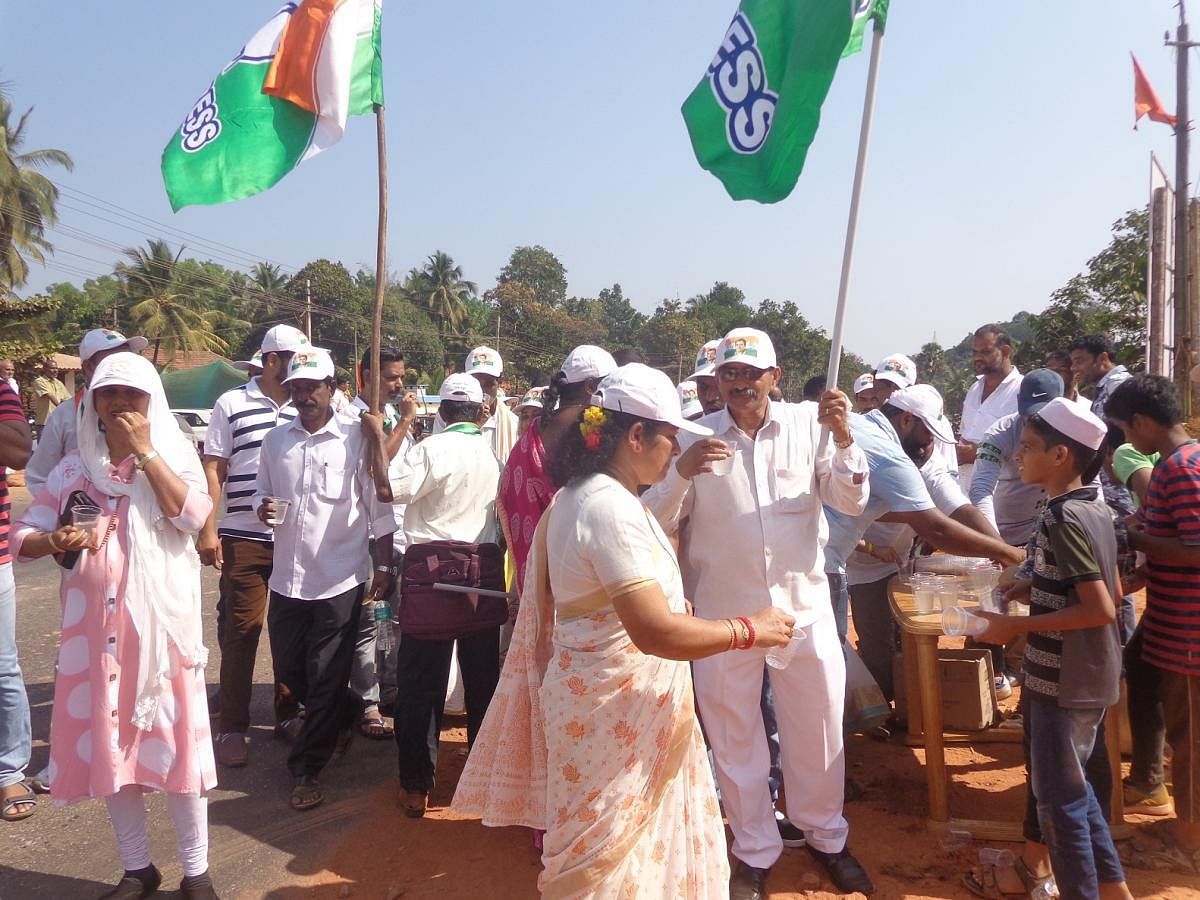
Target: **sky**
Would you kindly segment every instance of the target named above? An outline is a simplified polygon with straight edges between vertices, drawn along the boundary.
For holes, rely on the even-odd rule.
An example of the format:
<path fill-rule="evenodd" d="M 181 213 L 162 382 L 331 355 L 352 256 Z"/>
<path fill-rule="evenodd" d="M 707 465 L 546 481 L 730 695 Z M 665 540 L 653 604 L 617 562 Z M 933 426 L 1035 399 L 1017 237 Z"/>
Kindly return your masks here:
<path fill-rule="evenodd" d="M 389 270 L 402 273 L 436 250 L 446 250 L 486 290 L 517 245 L 542 244 L 568 269 L 568 295 L 592 296 L 615 282 L 645 312 L 667 297 L 689 298 L 724 280 L 744 290 L 749 302 L 793 300 L 813 324 L 832 330 L 869 53 L 841 62 L 800 181 L 790 198 L 770 206 L 730 200 L 719 182 L 696 164 L 679 109 L 712 58 L 737 4 L 732 0 L 568 2 L 546 0 L 385 2 L 383 50 L 390 185 Z M 1177 14 L 1173 0 L 1027 0 L 990 4 L 945 0 L 893 0 L 883 51 L 877 105 L 845 327 L 845 347 L 871 360 L 936 339 L 952 346 L 982 323 L 1044 308 L 1051 294 L 1108 244 L 1112 223 L 1147 201 L 1150 152 L 1174 172 L 1172 130 L 1146 120 L 1133 131 L 1131 51 L 1136 54 L 1168 108 L 1174 108 L 1174 51 L 1162 43 Z M 74 156 L 75 171 L 52 174 L 65 189 L 53 260 L 33 273 L 27 291 L 110 271 L 122 248 L 161 236 L 190 255 L 243 269 L 261 258 L 293 271 L 319 256 L 343 261 L 351 271 L 375 265 L 375 128 L 371 118 L 353 119 L 342 143 L 298 168 L 273 189 L 244 201 L 170 212 L 158 168 L 163 146 L 220 69 L 279 6 L 275 0 L 0 2 L 0 72 L 18 110 L 34 106 L 26 148 L 59 147 Z"/>

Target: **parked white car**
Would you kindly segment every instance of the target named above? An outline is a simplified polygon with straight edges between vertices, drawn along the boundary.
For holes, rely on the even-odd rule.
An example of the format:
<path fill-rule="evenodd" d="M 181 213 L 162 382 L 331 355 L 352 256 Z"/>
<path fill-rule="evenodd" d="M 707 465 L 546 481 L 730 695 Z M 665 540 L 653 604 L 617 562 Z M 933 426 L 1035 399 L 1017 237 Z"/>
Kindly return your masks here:
<path fill-rule="evenodd" d="M 203 454 L 206 435 L 212 412 L 211 409 L 177 408 L 172 410 L 176 417 L 186 423 L 194 438 L 199 452 Z"/>

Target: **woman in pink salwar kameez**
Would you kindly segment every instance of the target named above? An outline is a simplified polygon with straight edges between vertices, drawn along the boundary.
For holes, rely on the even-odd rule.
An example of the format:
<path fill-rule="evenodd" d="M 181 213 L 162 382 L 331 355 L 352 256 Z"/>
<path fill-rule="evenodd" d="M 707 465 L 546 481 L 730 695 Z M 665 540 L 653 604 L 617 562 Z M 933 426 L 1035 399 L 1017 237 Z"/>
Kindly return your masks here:
<path fill-rule="evenodd" d="M 207 870 L 207 817 L 203 793 L 216 785 L 203 671 L 207 653 L 201 641 L 200 568 L 191 538 L 213 509 L 195 450 L 181 434 L 170 412 L 158 374 L 150 362 L 132 353 L 118 353 L 101 361 L 80 406 L 79 447 L 61 461 L 13 530 L 13 556 L 20 562 L 63 551 L 78 552 L 78 559 L 63 575 L 61 593 L 63 615 L 51 728 L 51 792 L 59 805 L 102 796 L 109 809 L 126 874 L 106 898 L 149 897 L 162 878 L 150 860 L 143 791 L 163 790 L 174 822 L 184 876 L 180 897 L 215 898 Z M 63 511 L 85 499 L 100 510 L 100 522 L 94 533 L 59 523 Z"/>
<path fill-rule="evenodd" d="M 663 373 L 632 363 L 601 382 L 595 400 L 563 439 L 551 463 L 551 477 L 564 485 L 537 527 L 529 559 L 522 610 L 503 682 L 473 749 L 453 804 L 456 811 L 482 813 L 485 824 L 523 824 L 546 829 L 539 889 L 546 898 L 727 898 L 729 874 L 723 824 L 693 704 L 689 660 L 752 646 L 782 646 L 790 640 L 794 619 L 772 608 L 735 620 L 700 620 L 689 614 L 672 545 L 638 498 L 638 487 L 662 480 L 678 451 L 677 430 L 711 433 L 683 419 L 675 387 Z M 715 460 L 729 452 L 720 441 L 700 441 L 696 453 Z M 529 710 L 525 722 L 513 710 Z"/>

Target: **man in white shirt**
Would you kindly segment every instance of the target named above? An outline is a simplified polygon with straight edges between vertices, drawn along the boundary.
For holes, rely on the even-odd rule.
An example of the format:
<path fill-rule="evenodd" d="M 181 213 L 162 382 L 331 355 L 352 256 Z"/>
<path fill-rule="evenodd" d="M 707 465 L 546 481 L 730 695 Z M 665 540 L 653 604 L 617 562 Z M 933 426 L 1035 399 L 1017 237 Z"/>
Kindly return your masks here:
<path fill-rule="evenodd" d="M 770 336 L 754 329 L 736 327 L 725 336 L 718 347 L 715 369 L 726 408 L 698 420 L 716 433 L 707 440 L 680 433 L 681 454 L 663 482 L 650 488 L 642 498 L 668 533 L 680 536 L 683 582 L 699 616 L 721 618 L 767 600 L 796 618 L 795 656 L 785 669 L 767 669 L 774 691 L 787 796 L 787 817 L 806 834 L 809 851 L 842 891 L 872 891 L 871 881 L 847 848 L 848 825 L 842 814 L 845 767 L 842 730 L 846 670 L 824 573 L 824 545 L 828 534 L 822 502 L 849 515 L 861 514 L 869 495 L 866 458 L 853 440 L 847 420 L 849 403 L 841 392 L 827 390 L 819 404 L 771 402 L 768 395 L 781 378 Z M 738 864 L 730 882 L 730 897 L 739 899 L 764 897 L 766 876 L 783 849 L 768 786 L 769 752 L 759 703 L 766 655 L 752 652 L 719 655 L 694 663 L 695 692 L 714 759 Z M 730 474 L 712 475 L 709 464 L 733 451 Z"/>
<path fill-rule="evenodd" d="M 351 688 L 363 701 L 363 712 L 357 727 L 364 736 L 375 740 L 392 739 L 393 731 L 383 717 L 380 708 L 382 690 L 388 689 L 388 703 L 395 697 L 396 648 L 382 654 L 376 651 L 378 627 L 373 616 L 363 615 L 360 621 L 351 676 Z M 395 475 L 401 460 L 413 443 L 410 433 L 417 411 L 416 394 L 404 392 L 405 362 L 402 352 L 393 347 L 383 346 L 380 350 L 379 385 L 382 408 L 385 449 L 389 459 L 389 477 Z M 366 400 L 372 380 L 371 352 L 368 348 L 360 363 L 362 388 L 349 404 L 345 414 L 358 417 L 369 409 Z M 392 504 L 395 529 L 393 533 L 393 559 L 400 560 L 407 545 L 404 530 L 405 504 Z M 395 608 L 393 595 L 383 599 Z M 399 401 L 398 410 L 392 401 Z"/>
<path fill-rule="evenodd" d="M 477 380 L 491 411 L 491 416 L 482 424 L 482 431 L 501 466 L 506 463 L 509 455 L 518 438 L 519 420 L 515 413 L 498 400 L 499 383 L 503 372 L 503 362 L 499 352 L 487 346 L 480 346 L 473 349 L 467 356 L 464 363 L 464 372 Z M 434 422 L 433 433 L 438 433 L 447 427 L 439 412 Z"/>
<path fill-rule="evenodd" d="M 358 423 L 333 413 L 334 365 L 327 352 L 317 349 L 293 352 L 285 379 L 298 417 L 272 429 L 264 436 L 253 504 L 260 520 L 274 528 L 274 559 L 269 584 L 272 593 L 267 622 L 276 680 L 285 684 L 305 707 L 305 718 L 289 754 L 288 767 L 295 781 L 290 803 L 295 810 L 311 809 L 325 799 L 317 776 L 361 714 L 361 703 L 348 687 L 358 625 L 364 604 L 388 595 L 394 583 L 391 509 L 378 501 L 371 466 L 380 464 L 374 445 Z M 376 566 L 369 596 L 365 586 L 372 573 L 372 549 Z"/>
<path fill-rule="evenodd" d="M 41 431 L 34 453 L 25 469 L 26 485 L 31 494 L 36 495 L 53 469 L 66 454 L 77 448 L 76 422 L 78 396 L 61 403 L 50 412 Z M 127 338 L 120 333 L 109 329 L 100 328 L 88 331 L 80 342 L 79 351 L 84 388 L 89 383 L 97 365 L 106 357 L 119 352 L 139 353 L 149 345 L 147 339 L 140 336 Z"/>
<path fill-rule="evenodd" d="M 472 543 L 496 543 L 498 533 L 495 506 L 501 468 L 481 427 L 485 395 L 479 380 L 460 372 L 448 377 L 439 390 L 440 408 L 446 427 L 415 446 L 400 461 L 390 482 L 394 501 L 406 503 L 405 530 L 408 547 L 436 541 L 462 541 Z M 401 802 L 408 817 L 423 816 L 436 771 L 438 744 L 454 640 L 421 640 L 402 633 L 397 656 L 397 694 L 394 723 L 398 752 Z M 499 678 L 499 626 L 457 640 L 457 656 L 463 678 L 469 746 L 474 741 Z M 363 419 L 373 426 L 377 420 Z"/>
<path fill-rule="evenodd" d="M 20 398 L 20 392 L 18 383 L 15 377 L 15 363 L 10 359 L 0 359 L 0 380 L 5 381 L 16 395 Z"/>
<path fill-rule="evenodd" d="M 997 324 L 987 324 L 974 331 L 972 349 L 972 363 L 977 377 L 964 399 L 957 450 L 959 481 L 963 491 L 970 492 L 977 446 L 991 426 L 1001 417 L 1016 412 L 1018 393 L 1022 377 L 1012 362 L 1013 347 L 1010 337 Z"/>
<path fill-rule="evenodd" d="M 268 585 L 273 563 L 273 531 L 258 519 L 252 503 L 264 436 L 273 428 L 296 417 L 289 390 L 283 383 L 293 353 L 313 349 L 305 333 L 290 325 L 276 325 L 265 333 L 258 356 L 263 370 L 244 385 L 221 394 L 214 405 L 206 437 L 203 463 L 210 494 L 215 499 L 224 495 L 224 513 L 219 530 L 216 524 L 216 507 L 196 540 L 201 562 L 220 571 L 216 632 L 221 653 L 219 692 L 213 705 L 220 720 L 215 748 L 216 761 L 225 768 L 246 766 L 251 694 L 257 650 L 268 607 Z M 291 741 L 301 727 L 298 704 L 286 685 L 276 682 L 274 698 L 275 735 Z"/>

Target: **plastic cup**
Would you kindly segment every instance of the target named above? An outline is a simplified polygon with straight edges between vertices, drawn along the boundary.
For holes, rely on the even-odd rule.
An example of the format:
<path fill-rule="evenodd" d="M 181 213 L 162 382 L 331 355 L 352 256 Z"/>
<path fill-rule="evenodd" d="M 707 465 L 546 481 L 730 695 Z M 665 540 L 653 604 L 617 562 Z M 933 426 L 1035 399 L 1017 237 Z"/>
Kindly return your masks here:
<path fill-rule="evenodd" d="M 926 614 L 934 612 L 938 584 L 934 577 L 918 575 L 913 577 L 912 586 L 912 591 L 918 614 Z"/>
<path fill-rule="evenodd" d="M 768 650 L 766 656 L 766 664 L 777 669 L 783 669 L 788 666 L 798 649 L 800 642 L 806 637 L 806 632 L 799 628 L 794 628 L 791 641 L 786 645 L 779 647 L 773 647 Z"/>
<path fill-rule="evenodd" d="M 102 513 L 101 509 L 97 507 L 81 506 L 75 506 L 72 510 L 72 523 L 75 528 L 88 533 L 90 544 L 94 545 L 99 531 L 99 523 Z"/>
<path fill-rule="evenodd" d="M 718 476 L 725 476 L 731 473 L 733 469 L 734 461 L 737 450 L 736 446 L 726 443 L 726 447 L 730 454 L 721 460 L 714 460 L 708 463 L 711 470 L 711 474 Z"/>
<path fill-rule="evenodd" d="M 272 527 L 277 527 L 282 525 L 286 522 L 287 513 L 291 503 L 289 500 L 276 497 L 266 497 L 264 501 L 266 524 Z"/>
<path fill-rule="evenodd" d="M 965 636 L 976 637 L 982 634 L 987 628 L 987 620 L 959 606 L 952 606 L 942 611 L 942 629 L 945 634 L 951 636 Z"/>

